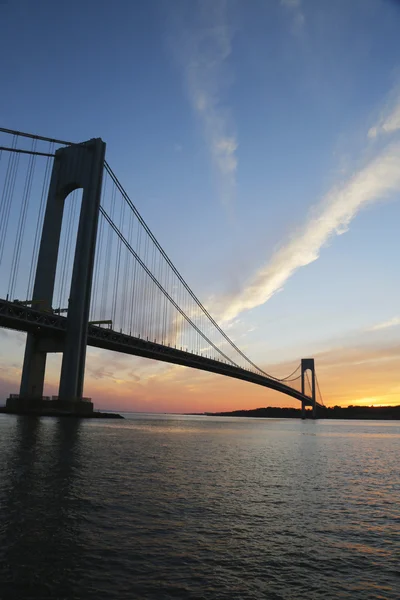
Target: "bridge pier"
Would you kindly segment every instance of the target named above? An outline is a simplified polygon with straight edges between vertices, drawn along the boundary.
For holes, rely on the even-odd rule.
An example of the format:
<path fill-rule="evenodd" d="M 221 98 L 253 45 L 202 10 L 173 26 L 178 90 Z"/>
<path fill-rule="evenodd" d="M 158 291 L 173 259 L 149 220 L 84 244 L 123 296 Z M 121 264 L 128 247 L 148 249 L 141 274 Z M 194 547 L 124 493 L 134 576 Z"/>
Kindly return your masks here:
<path fill-rule="evenodd" d="M 305 394 L 305 380 L 306 372 L 309 371 L 311 372 L 311 391 L 312 395 L 311 399 L 312 403 L 312 418 L 315 419 L 317 415 L 316 410 L 316 392 L 315 369 L 315 364 L 314 359 L 311 358 L 301 359 L 301 388 L 302 394 Z M 305 419 L 306 406 L 304 401 L 302 401 L 301 416 L 302 419 Z"/>
<path fill-rule="evenodd" d="M 61 350 L 63 354 L 58 399 L 65 411 L 69 405 L 72 412 L 79 412 L 79 407 L 82 403 L 89 312 L 97 231 L 105 152 L 105 143 L 100 139 L 93 139 L 87 142 L 59 149 L 55 155 L 46 208 L 38 258 L 32 301 L 32 307 L 46 311 L 52 311 L 52 305 L 65 199 L 74 190 L 82 188 L 83 192 L 69 300 L 65 341 Z M 26 345 L 19 397 L 24 408 L 30 400 L 36 404 L 43 395 L 47 351 L 46 344 L 42 344 L 43 336 L 39 326 L 37 332 L 28 334 Z M 88 409 L 88 402 L 81 408 L 85 413 Z M 14 396 L 13 406 L 17 401 Z"/>
<path fill-rule="evenodd" d="M 22 372 L 20 392 L 20 396 L 27 397 L 42 397 L 44 385 L 47 354 L 47 352 L 41 351 L 38 347 L 41 339 L 33 334 L 28 333 L 26 342 L 23 367 Z"/>

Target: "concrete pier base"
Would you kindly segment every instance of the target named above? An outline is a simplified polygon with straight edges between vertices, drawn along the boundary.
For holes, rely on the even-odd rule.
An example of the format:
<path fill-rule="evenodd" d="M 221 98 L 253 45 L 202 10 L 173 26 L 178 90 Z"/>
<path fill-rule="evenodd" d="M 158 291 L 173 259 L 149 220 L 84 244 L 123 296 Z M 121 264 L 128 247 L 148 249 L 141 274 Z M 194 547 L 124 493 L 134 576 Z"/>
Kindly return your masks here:
<path fill-rule="evenodd" d="M 93 404 L 90 399 L 64 400 L 53 397 L 41 397 L 37 398 L 31 397 L 20 397 L 17 395 L 11 395 L 6 402 L 6 411 L 10 413 L 19 414 L 32 414 L 46 416 L 62 415 L 89 416 L 93 414 Z"/>

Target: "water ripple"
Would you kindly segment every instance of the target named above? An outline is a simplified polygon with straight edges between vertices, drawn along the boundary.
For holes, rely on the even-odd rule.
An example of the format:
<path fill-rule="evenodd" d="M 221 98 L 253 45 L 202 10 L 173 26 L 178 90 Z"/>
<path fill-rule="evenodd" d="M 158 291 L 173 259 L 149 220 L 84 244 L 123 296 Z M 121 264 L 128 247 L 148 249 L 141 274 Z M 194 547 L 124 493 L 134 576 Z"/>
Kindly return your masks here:
<path fill-rule="evenodd" d="M 396 423 L 346 422 L 225 419 L 141 416 L 121 422 L 79 422 L 0 416 L 0 509 L 0 600 L 18 599 L 173 599 L 294 599 L 364 598 L 400 599 L 398 563 L 400 555 L 399 469 L 400 427 Z"/>

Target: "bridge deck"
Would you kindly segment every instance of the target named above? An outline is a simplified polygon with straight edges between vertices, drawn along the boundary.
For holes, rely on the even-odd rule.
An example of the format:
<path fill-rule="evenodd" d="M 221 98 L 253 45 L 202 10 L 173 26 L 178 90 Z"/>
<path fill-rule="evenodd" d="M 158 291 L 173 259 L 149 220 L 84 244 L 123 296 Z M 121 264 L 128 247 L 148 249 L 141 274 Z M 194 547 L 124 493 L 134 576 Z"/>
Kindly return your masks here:
<path fill-rule="evenodd" d="M 311 398 L 281 382 L 229 364 L 200 356 L 172 347 L 167 346 L 93 325 L 88 326 L 88 345 L 118 352 L 176 364 L 219 374 L 249 382 L 269 388 L 285 394 L 303 402 L 308 406 L 312 406 Z M 0 299 L 0 327 L 26 332 L 40 334 L 53 344 L 53 351 L 61 351 L 67 325 L 67 318 L 49 311 L 39 311 L 22 304 Z"/>

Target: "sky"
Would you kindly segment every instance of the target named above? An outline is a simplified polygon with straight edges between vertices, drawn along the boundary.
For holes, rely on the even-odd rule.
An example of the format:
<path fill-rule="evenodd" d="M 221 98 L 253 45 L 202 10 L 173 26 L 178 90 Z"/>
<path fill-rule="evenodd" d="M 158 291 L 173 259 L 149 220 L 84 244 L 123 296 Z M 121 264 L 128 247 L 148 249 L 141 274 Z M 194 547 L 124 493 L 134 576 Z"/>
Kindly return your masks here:
<path fill-rule="evenodd" d="M 3 0 L 0 5 L 1 126 L 77 142 L 100 136 L 107 144 L 107 159 L 150 228 L 187 282 L 233 339 L 257 364 L 277 376 L 289 373 L 302 357 L 314 357 L 325 405 L 400 404 L 400 280 L 398 276 L 400 197 L 400 1 L 384 0 L 136 0 L 52 2 L 48 0 Z M 85 390 L 99 408 L 153 412 L 201 412 L 265 406 L 297 406 L 299 402 L 258 386 L 176 366 L 88 348 Z M 0 396 L 18 391 L 25 336 L 0 329 Z M 46 392 L 56 394 L 61 357 L 50 355 L 46 375 Z"/>

